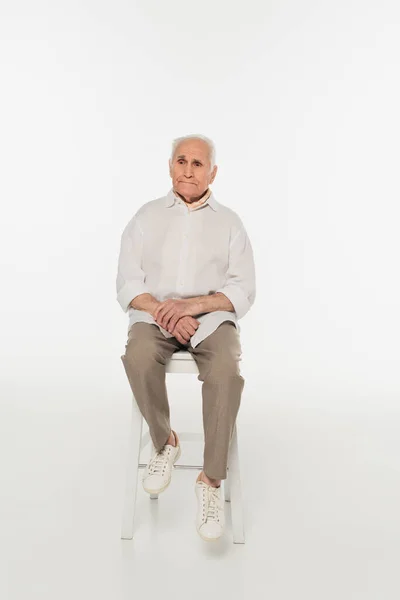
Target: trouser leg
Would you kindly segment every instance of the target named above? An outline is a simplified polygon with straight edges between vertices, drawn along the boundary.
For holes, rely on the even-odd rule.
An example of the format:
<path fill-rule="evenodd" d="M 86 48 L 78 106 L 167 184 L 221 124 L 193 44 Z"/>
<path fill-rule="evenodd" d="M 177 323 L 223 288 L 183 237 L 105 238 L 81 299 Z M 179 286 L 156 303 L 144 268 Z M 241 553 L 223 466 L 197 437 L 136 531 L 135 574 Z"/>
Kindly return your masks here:
<path fill-rule="evenodd" d="M 180 349 L 181 343 L 174 337 L 166 338 L 156 325 L 140 322 L 132 325 L 128 335 L 128 339 L 125 349 L 125 353 L 121 357 L 130 386 L 140 410 L 149 427 L 150 436 L 157 451 L 161 450 L 167 441 L 171 431 L 170 422 L 170 409 L 167 395 L 165 365 L 175 350 Z"/>
<path fill-rule="evenodd" d="M 230 321 L 225 321 L 209 336 L 194 348 L 190 344 L 188 349 L 192 354 L 199 368 L 199 374 L 198 379 L 203 382 L 202 388 L 204 440 L 205 438 L 203 470 L 210 479 L 226 479 L 229 448 L 237 415 L 239 410 L 245 379 L 240 375 L 239 361 L 241 354 L 240 336 L 234 324 Z"/>

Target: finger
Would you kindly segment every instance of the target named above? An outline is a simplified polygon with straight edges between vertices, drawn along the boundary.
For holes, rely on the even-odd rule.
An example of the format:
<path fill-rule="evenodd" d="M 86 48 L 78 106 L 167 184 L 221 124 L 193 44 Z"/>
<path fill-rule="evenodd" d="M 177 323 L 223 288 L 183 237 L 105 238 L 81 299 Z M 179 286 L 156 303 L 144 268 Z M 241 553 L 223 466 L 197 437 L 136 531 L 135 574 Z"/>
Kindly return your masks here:
<path fill-rule="evenodd" d="M 185 344 L 187 341 L 182 333 L 180 329 L 176 328 L 174 331 L 174 334 L 176 338 L 180 343 Z"/>
<path fill-rule="evenodd" d="M 155 318 L 161 325 L 161 322 L 165 312 L 165 307 L 161 306 L 162 307 L 158 307 L 155 312 Z"/>
<path fill-rule="evenodd" d="M 168 309 L 167 310 L 162 320 L 163 325 L 162 326 L 166 329 L 171 318 L 174 316 L 175 312 L 175 308 L 173 307 L 172 307 Z"/>
<path fill-rule="evenodd" d="M 168 331 L 172 332 L 174 330 L 177 323 L 179 319 L 177 315 L 176 314 L 172 316 L 168 324 Z"/>
<path fill-rule="evenodd" d="M 168 307 L 165 307 L 165 306 L 161 308 L 158 314 L 157 322 L 162 326 L 164 327 L 164 322 L 165 316 L 168 310 Z"/>
<path fill-rule="evenodd" d="M 163 327 L 166 329 L 168 329 L 170 319 L 171 319 L 174 313 L 172 313 L 174 312 L 170 310 L 164 315 L 163 320 Z"/>
<path fill-rule="evenodd" d="M 165 304 L 166 303 L 162 302 L 156 308 L 154 312 L 154 318 L 157 319 L 159 315 L 161 310 L 164 308 Z"/>
<path fill-rule="evenodd" d="M 190 337 L 189 338 L 194 334 L 195 330 L 195 328 L 189 323 L 182 323 L 182 329 L 184 329 L 186 334 Z"/>
<path fill-rule="evenodd" d="M 162 321 L 166 315 L 171 309 L 171 304 L 164 304 L 161 309 L 158 316 Z"/>
<path fill-rule="evenodd" d="M 189 317 L 189 320 L 192 326 L 198 327 L 200 323 L 198 320 L 192 317 Z"/>
<path fill-rule="evenodd" d="M 171 300 L 169 299 L 167 300 L 162 302 L 155 310 L 155 314 L 160 320 L 165 315 L 171 305 Z"/>
<path fill-rule="evenodd" d="M 183 324 L 178 324 L 177 328 L 176 329 L 179 333 L 181 337 L 184 341 L 185 343 L 189 341 L 190 337 L 183 327 Z"/>

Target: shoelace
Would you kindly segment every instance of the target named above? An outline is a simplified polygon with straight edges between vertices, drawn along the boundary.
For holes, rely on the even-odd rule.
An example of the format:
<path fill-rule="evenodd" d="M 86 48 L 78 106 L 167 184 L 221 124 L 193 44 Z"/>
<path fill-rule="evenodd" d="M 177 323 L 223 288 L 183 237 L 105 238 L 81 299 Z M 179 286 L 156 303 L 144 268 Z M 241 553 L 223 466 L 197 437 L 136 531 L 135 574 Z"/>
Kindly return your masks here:
<path fill-rule="evenodd" d="M 166 448 L 165 446 L 151 458 L 149 465 L 149 473 L 154 474 L 160 473 L 162 474 L 168 460 L 170 452 L 170 448 Z"/>
<path fill-rule="evenodd" d="M 222 507 L 220 507 L 220 503 L 219 488 L 215 488 L 212 486 L 202 487 L 203 491 L 203 522 L 210 521 L 214 521 L 219 522 L 219 516 L 218 509 Z"/>

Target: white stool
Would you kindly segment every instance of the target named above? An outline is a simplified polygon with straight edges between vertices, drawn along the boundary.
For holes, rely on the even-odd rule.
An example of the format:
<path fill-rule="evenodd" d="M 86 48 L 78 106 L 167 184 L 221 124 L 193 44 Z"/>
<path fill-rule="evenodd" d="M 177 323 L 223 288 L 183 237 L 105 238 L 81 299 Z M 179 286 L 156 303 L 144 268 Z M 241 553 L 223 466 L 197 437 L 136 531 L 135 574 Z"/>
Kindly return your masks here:
<path fill-rule="evenodd" d="M 144 468 L 147 464 L 139 463 L 141 450 L 150 442 L 150 458 L 154 447 L 148 431 L 142 438 L 143 418 L 134 396 L 133 397 L 130 440 L 128 445 L 127 478 L 123 514 L 121 539 L 133 539 L 133 533 L 139 468 Z M 234 543 L 245 543 L 242 497 L 240 478 L 237 432 L 237 428 L 235 424 L 229 451 L 227 470 L 227 478 L 223 480 L 225 501 L 231 502 L 231 514 L 233 538 Z M 179 350 L 174 353 L 166 365 L 166 373 L 186 373 L 199 374 L 198 367 L 190 352 L 185 350 Z M 204 434 L 185 433 L 178 433 L 180 442 L 188 442 L 204 440 Z M 202 470 L 203 466 L 193 465 L 175 464 L 174 468 Z M 151 499 L 157 499 L 159 494 L 152 494 Z"/>

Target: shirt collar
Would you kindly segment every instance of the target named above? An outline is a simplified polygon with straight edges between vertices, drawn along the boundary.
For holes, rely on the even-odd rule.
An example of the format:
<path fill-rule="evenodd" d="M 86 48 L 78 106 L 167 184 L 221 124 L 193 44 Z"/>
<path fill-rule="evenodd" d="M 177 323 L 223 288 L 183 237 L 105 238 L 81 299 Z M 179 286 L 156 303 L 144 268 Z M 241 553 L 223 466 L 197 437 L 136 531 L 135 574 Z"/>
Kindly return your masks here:
<path fill-rule="evenodd" d="M 209 189 L 208 195 L 208 199 L 202 204 L 198 206 L 202 206 L 208 204 L 209 204 L 211 208 L 215 211 L 217 211 L 217 202 L 213 194 L 212 190 Z M 175 204 L 175 202 L 178 198 L 180 199 L 175 193 L 173 189 L 174 188 L 171 188 L 168 193 L 166 197 L 165 206 L 169 207 Z"/>

